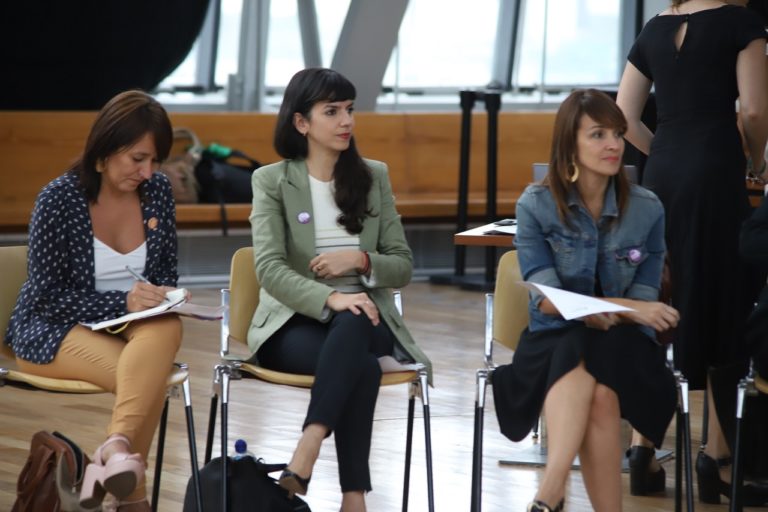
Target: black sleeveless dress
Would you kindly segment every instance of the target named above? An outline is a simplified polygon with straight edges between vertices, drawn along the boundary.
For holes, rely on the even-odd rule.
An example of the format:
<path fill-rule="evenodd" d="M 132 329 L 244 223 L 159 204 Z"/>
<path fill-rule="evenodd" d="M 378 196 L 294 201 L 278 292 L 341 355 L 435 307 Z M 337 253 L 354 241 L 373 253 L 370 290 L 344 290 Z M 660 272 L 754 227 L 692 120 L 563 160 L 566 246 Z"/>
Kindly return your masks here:
<path fill-rule="evenodd" d="M 666 240 L 671 261 L 672 303 L 682 313 L 675 348 L 675 362 L 695 390 L 705 388 L 707 368 L 745 358 L 743 336 L 746 319 L 759 289 L 760 282 L 739 258 L 738 239 L 741 222 L 750 214 L 744 176 L 746 164 L 742 142 L 737 126 L 735 102 L 738 96 L 736 65 L 738 53 L 755 39 L 766 37 L 761 21 L 753 12 L 741 7 L 727 5 L 722 7 L 685 15 L 656 16 L 647 23 L 631 50 L 627 59 L 654 84 L 658 113 L 657 127 L 643 174 L 643 185 L 654 191 L 663 203 L 666 213 Z M 687 31 L 679 51 L 675 45 L 675 34 L 687 22 Z"/>

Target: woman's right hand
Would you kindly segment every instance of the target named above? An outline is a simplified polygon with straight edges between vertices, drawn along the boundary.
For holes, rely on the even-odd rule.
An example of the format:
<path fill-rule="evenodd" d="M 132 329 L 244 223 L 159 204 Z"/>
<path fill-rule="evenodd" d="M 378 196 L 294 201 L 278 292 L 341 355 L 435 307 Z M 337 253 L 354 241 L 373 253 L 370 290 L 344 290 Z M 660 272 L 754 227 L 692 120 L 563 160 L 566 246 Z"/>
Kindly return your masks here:
<path fill-rule="evenodd" d="M 126 297 L 126 308 L 128 312 L 133 312 L 142 311 L 159 305 L 166 297 L 166 293 L 167 287 L 156 286 L 152 284 L 136 281 Z"/>
<path fill-rule="evenodd" d="M 328 297 L 326 301 L 326 305 L 335 312 L 339 312 L 348 310 L 357 315 L 364 313 L 371 321 L 374 326 L 379 325 L 379 312 L 376 306 L 366 293 L 359 293 L 347 294 L 334 291 Z"/>
<path fill-rule="evenodd" d="M 619 318 L 616 314 L 610 313 L 598 313 L 582 317 L 582 319 L 587 327 L 599 330 L 606 331 L 619 323 Z"/>

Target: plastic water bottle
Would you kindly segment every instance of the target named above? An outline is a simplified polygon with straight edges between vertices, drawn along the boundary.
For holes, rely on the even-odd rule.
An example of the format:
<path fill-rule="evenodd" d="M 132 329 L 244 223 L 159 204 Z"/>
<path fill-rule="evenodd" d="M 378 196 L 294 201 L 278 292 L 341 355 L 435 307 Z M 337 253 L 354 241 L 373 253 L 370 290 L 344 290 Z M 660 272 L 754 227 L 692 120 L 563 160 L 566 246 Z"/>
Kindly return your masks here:
<path fill-rule="evenodd" d="M 232 456 L 232 460 L 238 460 L 244 458 L 249 457 L 254 460 L 256 459 L 255 455 L 247 449 L 247 442 L 242 439 L 237 439 L 234 445 L 235 452 Z"/>

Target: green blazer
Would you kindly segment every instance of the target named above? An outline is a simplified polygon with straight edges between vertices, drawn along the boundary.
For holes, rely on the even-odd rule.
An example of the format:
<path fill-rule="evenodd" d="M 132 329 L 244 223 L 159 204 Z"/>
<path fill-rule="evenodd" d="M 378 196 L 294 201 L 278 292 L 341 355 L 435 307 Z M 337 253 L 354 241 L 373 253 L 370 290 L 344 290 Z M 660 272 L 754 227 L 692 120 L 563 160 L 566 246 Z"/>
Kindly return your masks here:
<path fill-rule="evenodd" d="M 260 299 L 248 332 L 248 345 L 253 353 L 296 312 L 324 322 L 331 318 L 324 303 L 334 289 L 316 280 L 308 264 L 316 255 L 312 205 L 307 165 L 304 160 L 287 160 L 259 168 L 252 176 L 253 202 L 251 220 L 256 275 L 261 285 Z M 369 253 L 376 288 L 367 288 L 368 295 L 378 308 L 380 317 L 396 336 L 395 358 L 402 361 L 414 361 L 424 364 L 432 375 L 431 362 L 414 342 L 394 304 L 391 288 L 402 287 L 410 282 L 413 261 L 395 205 L 386 165 L 379 161 L 365 160 L 372 171 L 373 182 L 368 198 L 368 206 L 375 215 L 366 217 L 360 237 L 360 249 Z"/>

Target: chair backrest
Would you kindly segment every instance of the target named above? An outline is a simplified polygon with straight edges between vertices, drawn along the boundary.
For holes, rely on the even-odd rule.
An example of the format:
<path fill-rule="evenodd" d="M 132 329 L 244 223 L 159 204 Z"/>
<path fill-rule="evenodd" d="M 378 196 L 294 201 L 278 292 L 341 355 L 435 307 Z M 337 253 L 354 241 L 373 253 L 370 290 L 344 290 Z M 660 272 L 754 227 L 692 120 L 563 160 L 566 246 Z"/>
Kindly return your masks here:
<path fill-rule="evenodd" d="M 493 304 L 493 339 L 512 350 L 516 349 L 521 333 L 528 325 L 529 320 L 528 307 L 529 298 L 527 289 L 517 283 L 523 280 L 518 262 L 517 251 L 512 250 L 504 254 L 500 260 L 497 273 Z"/>
<path fill-rule="evenodd" d="M 232 257 L 231 265 L 229 290 L 229 338 L 247 344 L 247 333 L 259 300 L 260 285 L 255 273 L 253 247 L 245 247 L 237 250 Z"/>
<path fill-rule="evenodd" d="M 4 275 L 0 281 L 0 350 L 6 356 L 10 358 L 14 357 L 12 349 L 4 343 L 6 330 L 21 288 L 27 276 L 27 246 L 9 246 L 0 248 L 0 267 Z"/>

